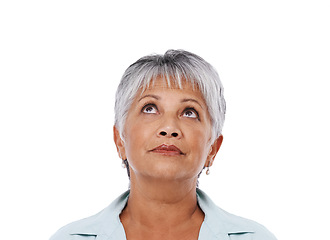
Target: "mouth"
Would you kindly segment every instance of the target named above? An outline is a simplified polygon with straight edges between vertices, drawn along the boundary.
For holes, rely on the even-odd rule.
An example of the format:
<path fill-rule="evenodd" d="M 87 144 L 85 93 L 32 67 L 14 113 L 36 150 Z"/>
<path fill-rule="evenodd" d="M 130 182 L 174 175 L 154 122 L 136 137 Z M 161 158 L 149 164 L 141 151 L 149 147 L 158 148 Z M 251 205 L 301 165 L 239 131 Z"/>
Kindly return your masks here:
<path fill-rule="evenodd" d="M 169 145 L 163 144 L 151 150 L 150 152 L 156 153 L 169 156 L 173 156 L 184 155 L 184 154 L 179 148 L 174 145 Z"/>

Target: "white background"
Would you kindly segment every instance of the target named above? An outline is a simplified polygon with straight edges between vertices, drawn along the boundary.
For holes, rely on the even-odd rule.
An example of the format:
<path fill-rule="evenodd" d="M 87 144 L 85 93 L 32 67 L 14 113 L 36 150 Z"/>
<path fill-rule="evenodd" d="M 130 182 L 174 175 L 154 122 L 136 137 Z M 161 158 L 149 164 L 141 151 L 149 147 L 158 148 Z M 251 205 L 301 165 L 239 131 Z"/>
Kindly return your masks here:
<path fill-rule="evenodd" d="M 188 50 L 201 56 L 217 68 L 224 85 L 227 104 L 227 114 L 224 129 L 224 143 L 209 176 L 202 175 L 199 186 L 209 194 L 216 204 L 227 211 L 261 222 L 281 240 L 327 239 L 329 233 L 329 155 L 330 118 L 329 113 L 330 49 L 329 44 L 330 2 L 326 1 L 283 0 L 275 1 L 84 1 L 65 0 L 49 1 L 27 1 L 3 0 L 0 4 L 0 175 L 1 196 L 0 213 L 1 239 L 47 239 L 60 227 L 72 221 L 89 216 L 101 210 L 127 188 L 128 182 L 126 174 L 117 155 L 112 138 L 114 96 L 116 87 L 125 69 L 138 58 L 151 53 L 162 53 L 171 48 Z"/>

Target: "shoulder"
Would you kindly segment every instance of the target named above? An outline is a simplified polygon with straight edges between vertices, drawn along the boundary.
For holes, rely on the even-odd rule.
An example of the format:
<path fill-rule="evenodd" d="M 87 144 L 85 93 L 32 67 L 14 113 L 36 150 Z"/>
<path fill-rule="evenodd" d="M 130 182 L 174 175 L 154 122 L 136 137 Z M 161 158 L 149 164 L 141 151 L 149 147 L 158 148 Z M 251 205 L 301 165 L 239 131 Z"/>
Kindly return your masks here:
<path fill-rule="evenodd" d="M 275 236 L 267 229 L 262 225 L 252 220 L 237 216 L 226 211 L 222 209 L 215 205 L 212 201 L 205 193 L 198 189 L 197 193 L 199 201 L 198 201 L 201 208 L 205 214 L 205 223 L 212 232 L 216 235 L 229 235 L 231 240 L 243 240 L 247 239 L 260 240 L 276 240 Z"/>
<path fill-rule="evenodd" d="M 100 213 L 96 214 L 96 215 L 83 219 L 70 223 L 66 225 L 61 228 L 51 236 L 50 240 L 71 240 L 76 239 L 76 236 L 84 236 L 86 240 L 90 238 L 90 239 L 94 239 L 97 235 L 98 234 L 96 230 L 93 226 L 95 221 L 97 217 Z"/>
<path fill-rule="evenodd" d="M 234 240 L 243 239 L 248 235 L 249 235 L 254 238 L 250 239 L 257 240 L 276 240 L 276 237 L 263 225 L 255 221 L 232 214 L 227 212 L 220 208 L 217 209 L 218 213 L 219 213 L 226 216 L 227 223 L 226 223 L 228 230 L 228 235 Z"/>
<path fill-rule="evenodd" d="M 120 229 L 120 222 L 119 215 L 126 204 L 128 198 L 129 192 L 127 191 L 121 195 L 115 200 L 107 207 L 98 213 L 90 217 L 79 220 L 66 225 L 58 230 L 49 240 L 68 240 L 81 239 L 82 236 L 84 240 L 96 239 L 94 238 L 102 239 L 115 233 L 121 234 Z"/>

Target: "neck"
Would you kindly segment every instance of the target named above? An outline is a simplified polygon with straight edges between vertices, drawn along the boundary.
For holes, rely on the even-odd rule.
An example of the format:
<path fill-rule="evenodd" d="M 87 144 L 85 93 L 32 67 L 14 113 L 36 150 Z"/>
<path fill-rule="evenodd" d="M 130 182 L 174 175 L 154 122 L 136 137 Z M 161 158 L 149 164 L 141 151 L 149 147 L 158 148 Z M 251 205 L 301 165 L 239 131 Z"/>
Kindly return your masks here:
<path fill-rule="evenodd" d="M 151 229 L 155 229 L 161 227 L 167 229 L 172 229 L 184 223 L 203 220 L 204 216 L 197 203 L 196 188 L 196 183 L 197 179 L 191 179 L 183 181 L 173 180 L 151 179 L 141 176 L 137 176 L 132 173 L 131 176 L 131 187 L 130 194 L 127 205 L 121 215 L 121 220 L 128 221 L 137 225 L 143 226 Z"/>

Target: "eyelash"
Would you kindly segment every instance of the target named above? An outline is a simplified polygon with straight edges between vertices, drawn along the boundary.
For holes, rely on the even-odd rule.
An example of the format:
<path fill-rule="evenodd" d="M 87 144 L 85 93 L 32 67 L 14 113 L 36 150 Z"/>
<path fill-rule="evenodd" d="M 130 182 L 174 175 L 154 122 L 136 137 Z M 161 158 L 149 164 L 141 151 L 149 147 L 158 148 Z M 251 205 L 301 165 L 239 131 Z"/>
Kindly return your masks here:
<path fill-rule="evenodd" d="M 141 112 L 145 112 L 143 111 L 148 107 L 154 107 L 158 112 L 158 109 L 156 105 L 152 103 L 146 103 L 143 107 L 141 111 Z"/>
<path fill-rule="evenodd" d="M 181 115 L 185 114 L 184 113 L 184 112 L 189 111 L 191 111 L 195 113 L 197 117 L 195 118 L 199 120 L 200 120 L 199 114 L 197 110 L 193 107 L 186 107 L 183 111 Z M 144 113 L 144 112 L 147 107 L 151 107 L 155 108 L 156 111 L 158 111 L 158 110 L 157 106 L 153 103 L 147 103 L 142 107 L 141 112 Z"/>
<path fill-rule="evenodd" d="M 191 107 L 188 107 L 184 109 L 183 113 L 187 111 L 191 111 L 195 113 L 197 117 L 196 119 L 200 120 L 199 114 L 197 110 L 195 108 Z"/>

